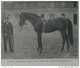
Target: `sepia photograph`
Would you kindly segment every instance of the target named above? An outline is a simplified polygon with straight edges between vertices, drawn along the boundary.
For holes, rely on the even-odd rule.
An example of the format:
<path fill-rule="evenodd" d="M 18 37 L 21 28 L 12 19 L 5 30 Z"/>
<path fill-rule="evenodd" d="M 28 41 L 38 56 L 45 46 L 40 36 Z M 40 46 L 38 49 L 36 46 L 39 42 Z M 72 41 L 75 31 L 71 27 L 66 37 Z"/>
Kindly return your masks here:
<path fill-rule="evenodd" d="M 71 65 L 77 65 L 79 64 L 79 46 L 78 41 L 79 35 L 78 37 L 79 23 L 79 6 L 78 1 L 1 1 L 1 55 L 2 65 L 13 65 L 17 65 L 17 63 L 20 63 L 22 65 L 29 65 L 27 64 L 26 63 L 28 59 L 29 64 L 31 62 L 35 63 L 34 62 L 38 63 L 39 62 L 44 63 L 42 64 L 44 65 L 48 65 L 43 62 L 50 62 L 52 66 L 53 65 L 70 65 L 68 62 L 71 62 Z M 23 63 L 21 62 L 25 62 L 25 64 Z M 59 63 L 61 62 L 62 64 Z M 16 64 L 14 63 L 16 62 Z M 25 61 L 22 61 L 23 60 Z M 40 60 L 42 61 L 39 61 Z M 76 62 L 73 62 L 74 61 Z"/>

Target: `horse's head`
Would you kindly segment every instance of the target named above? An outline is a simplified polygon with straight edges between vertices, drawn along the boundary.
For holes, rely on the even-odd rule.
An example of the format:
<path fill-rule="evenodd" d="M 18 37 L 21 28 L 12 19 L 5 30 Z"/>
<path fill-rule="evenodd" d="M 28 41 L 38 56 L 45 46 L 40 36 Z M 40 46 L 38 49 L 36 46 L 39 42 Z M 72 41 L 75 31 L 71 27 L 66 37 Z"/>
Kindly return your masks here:
<path fill-rule="evenodd" d="M 19 24 L 22 30 L 23 25 L 26 25 L 25 21 L 27 20 L 31 22 L 33 26 L 34 25 L 35 25 L 38 20 L 38 19 L 41 17 L 37 15 L 32 13 L 22 13 L 21 11 L 20 18 Z"/>
<path fill-rule="evenodd" d="M 20 25 L 22 31 L 23 24 L 24 26 L 25 24 L 26 19 L 24 13 L 21 12 L 20 17 L 19 25 Z"/>

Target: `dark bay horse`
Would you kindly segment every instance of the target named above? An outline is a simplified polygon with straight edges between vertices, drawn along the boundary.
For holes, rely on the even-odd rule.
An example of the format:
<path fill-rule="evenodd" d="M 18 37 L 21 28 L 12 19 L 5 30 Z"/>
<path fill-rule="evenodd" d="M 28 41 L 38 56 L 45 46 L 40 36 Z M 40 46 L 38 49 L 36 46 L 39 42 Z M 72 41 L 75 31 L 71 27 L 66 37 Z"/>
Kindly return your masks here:
<path fill-rule="evenodd" d="M 71 21 L 68 19 L 60 17 L 58 17 L 51 20 L 48 20 L 45 25 L 45 33 L 48 33 L 53 32 L 57 30 L 59 30 L 62 36 L 63 44 L 62 43 L 61 53 L 64 49 L 65 41 L 67 42 L 67 49 L 69 52 L 69 42 L 72 46 L 73 44 L 73 30 Z M 20 19 L 19 24 L 21 27 L 22 29 L 22 27 L 25 23 L 26 20 L 29 20 L 33 26 L 36 33 L 37 33 L 38 41 L 38 50 L 40 54 L 42 51 L 42 40 L 43 26 L 44 23 L 41 19 L 41 17 L 35 14 L 29 13 L 21 13 L 20 15 Z"/>

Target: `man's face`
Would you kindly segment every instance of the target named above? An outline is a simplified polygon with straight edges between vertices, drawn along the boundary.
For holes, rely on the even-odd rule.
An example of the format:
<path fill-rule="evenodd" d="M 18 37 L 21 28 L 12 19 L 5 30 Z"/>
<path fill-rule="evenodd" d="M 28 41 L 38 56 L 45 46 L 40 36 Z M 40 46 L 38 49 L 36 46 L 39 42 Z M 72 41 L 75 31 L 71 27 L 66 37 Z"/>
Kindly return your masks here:
<path fill-rule="evenodd" d="M 64 14 L 63 16 L 62 14 L 62 18 L 65 18 Z"/>
<path fill-rule="evenodd" d="M 6 17 L 5 22 L 9 22 L 9 18 L 7 18 Z"/>

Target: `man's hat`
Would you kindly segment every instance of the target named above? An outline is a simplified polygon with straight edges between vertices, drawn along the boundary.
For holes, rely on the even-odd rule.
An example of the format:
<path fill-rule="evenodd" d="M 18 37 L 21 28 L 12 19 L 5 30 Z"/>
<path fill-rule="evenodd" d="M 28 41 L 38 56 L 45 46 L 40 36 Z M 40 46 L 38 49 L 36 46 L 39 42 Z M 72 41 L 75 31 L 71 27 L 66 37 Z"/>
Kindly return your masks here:
<path fill-rule="evenodd" d="M 5 17 L 5 19 L 9 19 L 9 17 Z"/>

